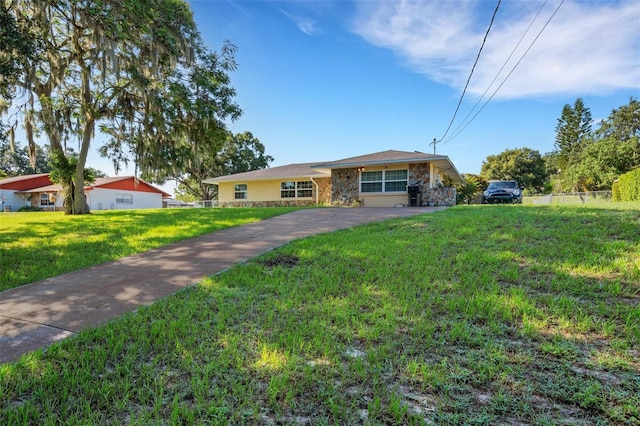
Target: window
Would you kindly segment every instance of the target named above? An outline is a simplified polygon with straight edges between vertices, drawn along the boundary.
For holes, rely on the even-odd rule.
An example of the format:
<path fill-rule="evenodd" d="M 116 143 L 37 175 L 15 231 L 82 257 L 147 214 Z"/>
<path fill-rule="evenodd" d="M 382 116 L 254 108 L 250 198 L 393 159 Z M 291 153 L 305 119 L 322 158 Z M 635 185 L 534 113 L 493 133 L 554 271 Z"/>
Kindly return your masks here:
<path fill-rule="evenodd" d="M 248 198 L 247 195 L 247 184 L 235 184 L 234 189 L 234 199 L 239 200 L 244 200 Z"/>
<path fill-rule="evenodd" d="M 361 184 L 360 191 L 361 193 L 392 192 L 405 192 L 408 181 L 408 174 L 407 170 L 387 170 L 383 171 L 361 172 Z"/>
<path fill-rule="evenodd" d="M 361 192 L 364 193 L 378 192 L 382 192 L 383 184 L 383 171 L 377 171 L 373 172 L 361 172 Z"/>
<path fill-rule="evenodd" d="M 55 204 L 54 200 L 50 197 L 48 193 L 41 193 L 40 196 L 40 205 L 43 206 L 51 206 Z"/>
<path fill-rule="evenodd" d="M 116 197 L 116 204 L 129 204 L 129 205 L 133 204 L 132 194 L 118 194 L 117 192 Z"/>
<path fill-rule="evenodd" d="M 296 198 L 295 182 L 291 181 L 287 181 L 289 182 L 281 182 L 281 198 Z"/>
<path fill-rule="evenodd" d="M 298 181 L 297 184 L 297 197 L 300 198 L 311 198 L 312 196 L 312 182 L 310 181 Z"/>
<path fill-rule="evenodd" d="M 281 182 L 281 198 L 312 198 L 312 187 L 313 183 L 310 181 L 288 181 L 284 182 Z"/>
<path fill-rule="evenodd" d="M 407 189 L 407 170 L 391 170 L 385 172 L 385 192 L 405 192 Z"/>

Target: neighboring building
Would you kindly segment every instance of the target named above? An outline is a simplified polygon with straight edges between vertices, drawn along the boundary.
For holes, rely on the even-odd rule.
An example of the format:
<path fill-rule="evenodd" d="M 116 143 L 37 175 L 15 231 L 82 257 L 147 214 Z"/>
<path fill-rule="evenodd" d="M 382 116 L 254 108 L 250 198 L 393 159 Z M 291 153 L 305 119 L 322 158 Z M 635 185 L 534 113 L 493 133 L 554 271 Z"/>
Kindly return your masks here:
<path fill-rule="evenodd" d="M 219 206 L 270 206 L 324 204 L 339 205 L 359 205 L 367 207 L 390 207 L 402 205 L 423 206 L 455 206 L 455 183 L 462 183 L 463 179 L 447 156 L 390 150 L 326 163 L 311 163 L 295 164 L 207 179 L 202 182 L 217 185 Z"/>
<path fill-rule="evenodd" d="M 97 178 L 95 183 L 85 186 L 85 193 L 89 207 L 93 210 L 133 209 L 162 208 L 162 199 L 171 195 L 143 181 L 132 176 L 123 177 Z M 3 202 L 2 207 L 5 211 L 15 211 L 24 206 L 32 206 L 41 208 L 45 210 L 63 210 L 62 187 L 51 182 L 48 174 L 20 176 L 0 180 L 0 198 Z"/>

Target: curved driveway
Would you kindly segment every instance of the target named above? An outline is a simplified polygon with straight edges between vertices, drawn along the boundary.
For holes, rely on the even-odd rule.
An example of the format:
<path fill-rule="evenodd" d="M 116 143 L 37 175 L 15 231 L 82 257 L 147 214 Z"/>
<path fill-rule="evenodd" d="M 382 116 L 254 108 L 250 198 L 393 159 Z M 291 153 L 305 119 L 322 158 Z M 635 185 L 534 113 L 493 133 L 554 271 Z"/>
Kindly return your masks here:
<path fill-rule="evenodd" d="M 79 331 L 99 325 L 162 298 L 264 252 L 280 246 L 292 240 L 366 223 L 436 211 L 443 208 L 320 208 L 301 210 L 254 223 L 224 230 L 189 239 L 125 258 L 58 276 L 0 293 L 0 363 L 12 361 L 26 353 L 67 337 Z"/>

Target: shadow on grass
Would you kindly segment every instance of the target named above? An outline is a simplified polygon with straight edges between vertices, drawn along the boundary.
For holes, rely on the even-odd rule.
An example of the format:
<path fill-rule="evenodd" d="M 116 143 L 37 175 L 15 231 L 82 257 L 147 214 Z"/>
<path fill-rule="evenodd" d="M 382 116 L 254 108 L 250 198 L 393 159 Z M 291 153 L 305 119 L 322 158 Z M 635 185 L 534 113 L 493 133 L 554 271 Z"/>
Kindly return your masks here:
<path fill-rule="evenodd" d="M 61 213 L 31 213 L 11 216 L 16 222 L 4 221 L 0 234 L 0 291 L 8 289 L 72 271 L 148 250 L 174 242 L 230 227 L 248 223 L 296 210 L 291 208 L 271 209 L 183 209 L 100 211 L 90 215 L 76 216 L 65 216 Z"/>
<path fill-rule="evenodd" d="M 638 272 L 640 211 L 610 209 L 499 206 L 454 208 L 437 214 L 383 222 L 295 241 L 119 320 L 29 356 L 12 365 L 0 367 L 0 377 L 7 385 L 0 397 L 0 419 L 74 419 L 80 422 L 159 422 L 170 418 L 182 422 L 259 423 L 421 424 L 425 422 L 465 424 L 634 424 L 640 417 Z"/>

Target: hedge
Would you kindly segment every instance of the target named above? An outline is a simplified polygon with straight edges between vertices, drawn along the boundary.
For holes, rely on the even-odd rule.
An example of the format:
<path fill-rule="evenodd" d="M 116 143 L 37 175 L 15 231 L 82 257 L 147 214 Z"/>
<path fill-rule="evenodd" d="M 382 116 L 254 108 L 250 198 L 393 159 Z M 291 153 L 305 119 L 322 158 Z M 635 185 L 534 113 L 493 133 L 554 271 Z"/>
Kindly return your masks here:
<path fill-rule="evenodd" d="M 612 190 L 613 201 L 640 201 L 640 168 L 638 168 L 620 176 L 617 182 L 614 183 Z"/>

